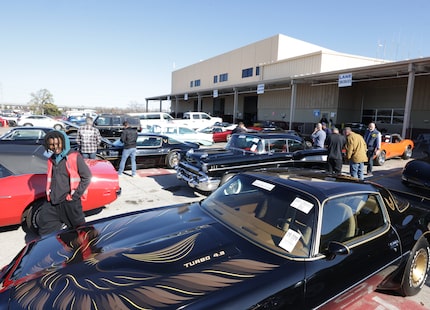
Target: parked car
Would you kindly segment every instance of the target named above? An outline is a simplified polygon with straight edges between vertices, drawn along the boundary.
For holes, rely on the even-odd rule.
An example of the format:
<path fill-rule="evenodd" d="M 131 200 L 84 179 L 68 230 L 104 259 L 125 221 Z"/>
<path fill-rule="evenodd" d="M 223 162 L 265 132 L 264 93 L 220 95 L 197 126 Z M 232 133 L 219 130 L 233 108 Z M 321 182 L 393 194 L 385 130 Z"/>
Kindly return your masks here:
<path fill-rule="evenodd" d="M 364 135 L 367 129 L 368 131 L 368 126 L 362 123 L 346 123 L 342 125 L 339 125 L 338 128 L 341 128 L 350 127 L 352 131 L 361 135 L 364 136 Z"/>
<path fill-rule="evenodd" d="M 398 134 L 383 134 L 381 140 L 381 148 L 377 155 L 375 156 L 374 160 L 374 164 L 380 166 L 384 164 L 386 160 L 391 158 L 400 157 L 404 159 L 409 159 L 412 155 L 413 150 L 414 146 L 414 142 L 409 139 L 404 139 Z"/>
<path fill-rule="evenodd" d="M 19 114 L 15 113 L 12 111 L 1 111 L 0 113 L 0 117 L 5 120 L 7 121 L 7 125 L 11 127 L 16 126 L 17 126 L 17 121 L 19 117 Z"/>
<path fill-rule="evenodd" d="M 343 309 L 377 289 L 398 292 L 403 295 L 413 295 L 419 292 L 426 280 L 429 266 L 429 208 L 414 196 L 392 192 L 376 184 L 357 182 L 344 178 L 328 178 L 318 175 L 303 176 L 285 173 L 252 173 L 237 174 L 203 201 L 129 213 L 90 222 L 74 230 L 64 230 L 28 243 L 16 257 L 0 274 L 0 309 L 68 309 L 72 303 L 82 309 L 312 309 L 320 308 Z"/>
<path fill-rule="evenodd" d="M 121 136 L 124 126 L 123 124 L 125 120 L 129 123 L 130 127 L 135 129 L 139 132 L 141 132 L 141 127 L 139 118 L 128 115 L 108 114 L 100 114 L 95 118 L 94 123 L 94 127 L 98 128 L 102 137 L 104 137 L 112 141 L 114 141 Z"/>
<path fill-rule="evenodd" d="M 151 126 L 171 123 L 174 119 L 170 114 L 163 112 L 138 112 L 134 113 L 129 113 L 129 115 L 139 118 L 142 129 L 143 130 L 149 130 Z"/>
<path fill-rule="evenodd" d="M 65 128 L 64 124 L 61 120 L 57 120 L 45 115 L 21 115 L 17 120 L 17 126 L 34 126 L 47 127 L 51 127 L 57 130 L 61 130 Z"/>
<path fill-rule="evenodd" d="M 174 168 L 178 163 L 182 154 L 191 149 L 198 149 L 200 145 L 193 143 L 185 142 L 181 142 L 165 135 L 146 133 L 138 133 L 137 143 L 136 162 L 138 167 L 144 168 L 155 167 L 161 167 Z M 123 144 L 118 138 L 109 148 L 98 150 L 98 156 L 110 161 L 117 169 L 121 160 Z M 131 167 L 130 158 L 127 158 L 126 167 Z"/>
<path fill-rule="evenodd" d="M 412 185 L 420 187 L 426 189 L 430 189 L 430 154 L 428 151 L 424 151 L 425 157 L 415 159 L 406 163 L 402 172 L 402 182 L 407 185 Z"/>
<path fill-rule="evenodd" d="M 50 131 L 55 129 L 51 127 L 13 127 L 8 131 L 1 136 L 0 137 L 0 144 L 8 144 L 12 145 L 17 144 L 36 144 L 43 145 L 45 135 Z M 71 147 L 73 149 L 79 150 L 79 146 L 76 141 L 77 131 L 78 126 L 74 124 L 68 125 L 66 120 L 65 123 L 66 127 L 65 131 L 69 138 Z M 102 137 L 101 142 L 99 146 L 100 152 L 111 145 L 110 141 Z"/>
<path fill-rule="evenodd" d="M 233 126 L 227 126 L 229 127 L 223 126 L 209 126 L 211 127 L 206 127 L 202 129 L 197 130 L 197 132 L 208 134 L 213 136 L 212 137 L 214 142 L 227 142 L 230 138 L 231 137 L 233 128 L 230 128 Z M 233 125 L 234 127 L 237 125 Z"/>
<path fill-rule="evenodd" d="M 44 146 L 31 144 L 17 144 L 12 147 L 8 144 L 0 144 L 0 227 L 5 226 L 21 224 L 25 230 L 36 232 L 38 228 L 37 221 L 38 209 L 46 198 L 46 183 L 47 159 L 43 154 L 45 150 Z M 121 191 L 119 184 L 117 172 L 109 161 L 99 160 L 86 160 L 87 163 L 93 175 L 91 183 L 88 189 L 88 196 L 87 200 L 83 201 L 83 210 L 87 211 L 99 208 L 116 200 Z"/>
<path fill-rule="evenodd" d="M 160 125 L 162 126 L 155 125 L 150 127 L 150 132 L 154 133 L 163 134 L 179 141 L 196 143 L 200 145 L 206 146 L 210 146 L 214 143 L 212 135 L 207 133 L 198 132 L 188 127 L 173 124 L 169 125 Z"/>
<path fill-rule="evenodd" d="M 283 132 L 286 130 L 285 129 L 275 124 L 277 123 L 270 121 L 264 121 L 262 122 L 255 123 L 251 126 L 246 127 L 250 130 L 262 131 L 267 132 Z"/>
<path fill-rule="evenodd" d="M 37 144 L 43 144 L 45 135 L 50 131 L 55 129 L 51 127 L 31 127 L 25 126 L 27 127 L 14 127 L 9 130 L 0 136 L 0 142 L 3 143 Z"/>
<path fill-rule="evenodd" d="M 86 124 L 86 117 L 88 116 L 70 116 L 65 120 L 78 126 L 80 126 Z"/>
<path fill-rule="evenodd" d="M 0 127 L 8 127 L 9 125 L 8 121 L 0 116 Z"/>
<path fill-rule="evenodd" d="M 176 125 L 181 126 L 187 127 L 191 128 L 195 130 L 206 127 L 215 125 L 217 123 L 222 123 L 223 121 L 221 117 L 215 117 L 208 114 L 204 112 L 186 112 L 184 113 L 183 114 L 182 119 L 176 119 L 172 120 Z"/>
<path fill-rule="evenodd" d="M 325 167 L 327 158 L 327 149 L 312 149 L 307 147 L 303 139 L 297 136 L 283 133 L 252 133 L 248 132 L 243 134 L 233 134 L 230 139 L 225 148 L 212 148 L 202 149 L 198 151 L 191 150 L 186 153 L 186 156 L 181 159 L 177 168 L 177 178 L 186 182 L 189 186 L 204 192 L 210 192 L 215 190 L 219 185 L 223 177 L 235 172 L 252 169 L 259 168 L 277 167 L 287 165 L 293 165 L 307 167 Z"/>

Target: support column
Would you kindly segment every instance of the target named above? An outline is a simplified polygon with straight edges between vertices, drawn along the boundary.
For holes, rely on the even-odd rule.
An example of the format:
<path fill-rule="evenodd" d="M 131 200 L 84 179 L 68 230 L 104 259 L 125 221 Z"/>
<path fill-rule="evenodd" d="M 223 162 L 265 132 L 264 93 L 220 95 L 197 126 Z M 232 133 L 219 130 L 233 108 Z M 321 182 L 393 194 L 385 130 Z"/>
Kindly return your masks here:
<path fill-rule="evenodd" d="M 408 69 L 409 74 L 408 79 L 405 107 L 404 120 L 402 130 L 402 137 L 406 138 L 407 131 L 410 126 L 410 117 L 412 105 L 413 95 L 415 76 L 415 67 L 413 63 L 410 63 Z M 411 136 L 411 133 L 409 133 L 409 136 Z"/>
<path fill-rule="evenodd" d="M 290 111 L 289 126 L 289 130 L 291 130 L 293 129 L 292 124 L 293 126 L 295 108 L 296 106 L 296 101 L 297 85 L 293 79 L 291 82 L 291 90 L 292 88 L 291 94 Z"/>
<path fill-rule="evenodd" d="M 177 96 L 175 96 L 175 118 L 177 118 L 178 111 L 179 105 L 179 97 Z"/>
<path fill-rule="evenodd" d="M 145 112 L 148 112 L 148 107 L 149 103 L 147 99 L 146 100 L 146 105 Z"/>
<path fill-rule="evenodd" d="M 237 115 L 238 111 L 238 92 L 237 88 L 232 89 L 234 90 L 234 95 L 233 112 L 233 124 L 236 124 Z"/>
<path fill-rule="evenodd" d="M 201 99 L 202 101 L 201 95 L 200 93 L 196 94 L 198 95 L 198 102 L 197 111 L 200 112 L 202 111 L 202 106 Z"/>
<path fill-rule="evenodd" d="M 160 97 L 159 106 L 159 112 L 162 112 L 162 100 Z"/>

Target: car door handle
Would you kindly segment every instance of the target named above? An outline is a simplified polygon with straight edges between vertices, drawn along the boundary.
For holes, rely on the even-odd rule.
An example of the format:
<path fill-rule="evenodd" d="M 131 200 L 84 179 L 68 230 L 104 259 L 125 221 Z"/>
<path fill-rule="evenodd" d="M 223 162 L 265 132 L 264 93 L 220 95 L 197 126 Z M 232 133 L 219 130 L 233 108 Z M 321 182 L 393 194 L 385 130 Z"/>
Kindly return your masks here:
<path fill-rule="evenodd" d="M 399 240 L 394 240 L 388 243 L 389 247 L 389 248 L 395 250 L 396 252 L 399 247 L 399 243 L 400 244 Z"/>

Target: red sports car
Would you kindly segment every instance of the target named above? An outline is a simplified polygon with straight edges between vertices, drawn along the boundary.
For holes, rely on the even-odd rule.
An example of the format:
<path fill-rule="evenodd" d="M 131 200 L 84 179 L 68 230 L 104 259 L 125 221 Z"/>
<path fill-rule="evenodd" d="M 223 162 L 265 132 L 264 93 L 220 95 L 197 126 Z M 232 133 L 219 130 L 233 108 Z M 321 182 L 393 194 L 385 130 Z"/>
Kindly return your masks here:
<path fill-rule="evenodd" d="M 33 145 L 1 144 L 0 150 L 0 227 L 5 226 L 21 224 L 25 231 L 37 232 L 37 216 L 39 208 L 45 200 L 45 195 L 47 160 L 43 155 L 44 151 L 44 147 L 40 145 Z M 86 201 L 83 201 L 83 210 L 87 211 L 99 208 L 116 200 L 121 191 L 119 184 L 118 175 L 112 164 L 104 160 L 86 160 L 87 163 L 93 175 L 91 183 L 88 189 L 88 197 Z"/>
<path fill-rule="evenodd" d="M 205 129 L 198 130 L 198 132 L 208 133 L 208 134 L 212 133 L 214 142 L 226 142 L 230 139 L 232 132 L 232 131 L 235 126 L 236 125 L 231 125 L 227 127 L 223 126 L 214 126 L 203 128 Z"/>

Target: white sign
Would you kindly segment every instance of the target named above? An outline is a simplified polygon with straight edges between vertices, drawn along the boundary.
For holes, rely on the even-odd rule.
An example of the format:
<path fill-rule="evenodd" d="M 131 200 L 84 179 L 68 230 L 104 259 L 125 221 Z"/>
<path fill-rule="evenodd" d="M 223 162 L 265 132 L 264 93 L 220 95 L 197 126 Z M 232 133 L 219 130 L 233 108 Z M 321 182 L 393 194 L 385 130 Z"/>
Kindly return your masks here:
<path fill-rule="evenodd" d="M 264 90 L 265 84 L 258 84 L 257 89 L 257 94 L 264 94 Z"/>
<path fill-rule="evenodd" d="M 188 95 L 186 92 L 184 95 L 184 100 L 188 100 Z"/>
<path fill-rule="evenodd" d="M 289 229 L 285 235 L 283 237 L 279 244 L 279 246 L 289 252 L 292 252 L 295 247 L 301 236 L 300 233 L 297 232 L 291 229 Z"/>
<path fill-rule="evenodd" d="M 344 87 L 351 86 L 352 84 L 352 73 L 349 73 L 345 74 L 340 74 L 338 80 L 338 87 Z"/>
<path fill-rule="evenodd" d="M 295 208 L 307 214 L 308 214 L 311 209 L 313 208 L 313 204 L 302 199 L 298 197 L 296 197 L 292 203 L 290 205 Z"/>
<path fill-rule="evenodd" d="M 213 97 L 216 98 L 218 97 L 218 91 L 219 90 L 215 89 L 213 91 Z"/>

